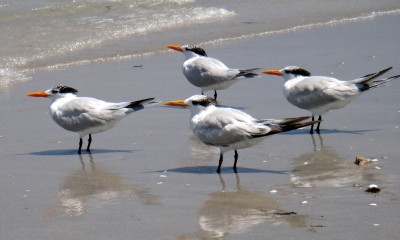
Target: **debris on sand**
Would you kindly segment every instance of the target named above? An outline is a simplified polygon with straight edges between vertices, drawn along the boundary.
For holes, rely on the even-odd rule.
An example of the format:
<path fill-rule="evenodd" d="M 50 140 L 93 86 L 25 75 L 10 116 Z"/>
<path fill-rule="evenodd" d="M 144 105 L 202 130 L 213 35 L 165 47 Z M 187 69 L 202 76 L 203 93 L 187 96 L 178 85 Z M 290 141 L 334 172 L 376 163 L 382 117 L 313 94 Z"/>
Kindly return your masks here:
<path fill-rule="evenodd" d="M 371 162 L 373 162 L 373 160 L 365 157 L 363 156 L 357 156 L 355 159 L 355 160 L 354 164 L 362 166 L 367 164 Z"/>
<path fill-rule="evenodd" d="M 327 226 L 319 224 L 317 225 L 310 225 L 310 227 L 318 228 L 327 227 Z"/>
<path fill-rule="evenodd" d="M 273 214 L 277 215 L 297 215 L 297 213 L 292 211 L 293 212 L 277 212 Z"/>
<path fill-rule="evenodd" d="M 379 193 L 381 190 L 381 188 L 374 184 L 370 184 L 372 185 L 369 185 L 365 191 L 369 193 Z"/>

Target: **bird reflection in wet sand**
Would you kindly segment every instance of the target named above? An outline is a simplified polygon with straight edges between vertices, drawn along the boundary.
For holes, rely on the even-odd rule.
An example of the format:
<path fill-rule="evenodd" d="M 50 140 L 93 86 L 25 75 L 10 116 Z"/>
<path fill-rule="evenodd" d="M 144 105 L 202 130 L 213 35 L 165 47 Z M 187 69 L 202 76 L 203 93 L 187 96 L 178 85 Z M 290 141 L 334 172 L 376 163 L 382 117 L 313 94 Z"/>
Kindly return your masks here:
<path fill-rule="evenodd" d="M 205 144 L 199 139 L 194 135 L 190 135 L 188 140 L 191 152 L 191 157 L 194 161 L 191 165 L 195 164 L 196 165 L 203 165 L 211 162 L 212 163 L 214 162 L 213 158 L 214 156 L 219 154 L 219 150 L 217 147 L 209 146 Z"/>
<path fill-rule="evenodd" d="M 218 175 L 222 186 L 222 190 L 210 194 L 208 198 L 198 212 L 199 231 L 191 236 L 180 236 L 179 239 L 224 239 L 229 235 L 239 234 L 250 230 L 257 225 L 264 224 L 279 225 L 287 222 L 291 227 L 302 228 L 307 228 L 306 217 L 292 212 L 288 213 L 283 210 L 277 202 L 267 196 L 262 192 L 255 192 L 249 191 L 240 185 L 239 175 L 236 174 L 236 191 L 227 191 L 225 183 L 222 175 Z"/>
<path fill-rule="evenodd" d="M 347 159 L 340 157 L 332 147 L 324 146 L 322 135 L 318 135 L 318 140 L 317 142 L 313 134 L 311 136 L 314 150 L 312 151 L 301 155 L 293 159 L 293 169 L 291 173 L 291 182 L 297 187 L 338 187 L 351 185 L 359 182 L 363 180 L 367 180 L 372 181 L 376 180 L 377 175 L 368 173 L 365 169 L 357 167 L 354 163 L 352 159 Z M 318 141 L 320 142 L 320 148 L 318 145 Z"/>
<path fill-rule="evenodd" d="M 59 197 L 61 203 L 62 213 L 68 216 L 79 216 L 85 213 L 91 207 L 99 208 L 108 203 L 112 203 L 114 200 L 123 196 L 135 196 L 143 204 L 150 205 L 154 205 L 158 204 L 158 197 L 150 193 L 149 190 L 143 187 L 132 184 L 125 184 L 123 181 L 123 177 L 115 173 L 107 171 L 103 167 L 97 166 L 93 160 L 93 157 L 90 153 L 90 167 L 87 167 L 80 154 L 79 157 L 83 168 L 74 172 L 65 178 L 60 188 Z"/>

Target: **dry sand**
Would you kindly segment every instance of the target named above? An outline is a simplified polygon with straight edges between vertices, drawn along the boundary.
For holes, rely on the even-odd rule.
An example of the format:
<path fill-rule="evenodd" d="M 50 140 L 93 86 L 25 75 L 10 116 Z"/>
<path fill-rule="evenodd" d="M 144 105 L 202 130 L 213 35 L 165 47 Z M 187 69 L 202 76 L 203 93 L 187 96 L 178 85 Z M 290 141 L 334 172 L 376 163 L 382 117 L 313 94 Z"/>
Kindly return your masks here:
<path fill-rule="evenodd" d="M 399 211 L 399 176 L 400 108 L 399 81 L 366 93 L 344 109 L 332 112 L 325 116 L 321 135 L 310 136 L 307 129 L 272 137 L 256 147 L 239 151 L 238 174 L 232 173 L 233 153 L 227 153 L 221 175 L 215 174 L 219 150 L 202 145 L 192 134 L 188 125 L 189 111 L 158 106 L 133 114 L 111 130 L 93 136 L 92 155 L 77 155 L 78 135 L 59 128 L 50 118 L 48 112 L 49 100 L 24 97 L 27 92 L 47 89 L 55 85 L 64 84 L 80 89 L 80 96 L 91 96 L 110 101 L 136 100 L 147 97 L 169 100 L 185 98 L 201 92 L 187 82 L 181 72 L 182 54 L 170 51 L 159 55 L 126 61 L 91 64 L 56 71 L 35 73 L 30 80 L 0 93 L 2 107 L 0 133 L 1 170 L 0 233 L 3 239 L 265 239 L 398 239 L 400 218 Z M 400 73 L 400 16 L 384 16 L 368 21 L 318 28 L 272 36 L 227 42 L 216 46 L 204 46 L 209 55 L 223 60 L 228 66 L 239 67 L 283 68 L 288 65 L 300 65 L 316 75 L 330 75 L 344 79 L 352 79 L 391 66 L 395 68 L 387 75 Z M 282 92 L 283 79 L 271 75 L 239 82 L 227 90 L 218 92 L 222 104 L 241 108 L 258 118 L 278 118 L 306 115 L 310 114 L 291 105 L 284 99 Z M 353 161 L 357 154 L 380 160 L 364 167 L 354 165 Z M 365 188 L 372 183 L 383 187 L 379 194 L 364 193 Z"/>

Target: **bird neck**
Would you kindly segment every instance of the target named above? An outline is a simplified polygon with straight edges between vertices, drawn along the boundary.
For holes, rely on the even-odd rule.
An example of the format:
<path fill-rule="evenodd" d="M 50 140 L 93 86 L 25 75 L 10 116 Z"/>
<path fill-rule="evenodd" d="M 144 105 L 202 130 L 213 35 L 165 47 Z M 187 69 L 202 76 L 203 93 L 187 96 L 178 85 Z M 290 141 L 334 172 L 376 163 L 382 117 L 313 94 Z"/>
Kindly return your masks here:
<path fill-rule="evenodd" d="M 72 93 L 67 93 L 65 94 L 60 94 L 51 96 L 51 98 L 53 102 L 60 101 L 60 100 L 63 101 L 68 101 L 72 99 L 77 98 L 77 95 Z"/>
<path fill-rule="evenodd" d="M 201 56 L 191 51 L 186 51 L 184 52 L 185 56 L 185 60 L 186 60 L 197 57 L 201 57 Z"/>
<path fill-rule="evenodd" d="M 189 107 L 189 109 L 191 112 L 192 117 L 193 117 L 203 112 L 212 108 L 212 107 L 216 107 L 214 105 L 206 106 L 208 107 L 200 106 L 196 105 L 198 106 L 193 106 Z"/>
<path fill-rule="evenodd" d="M 297 82 L 302 80 L 306 77 L 300 75 L 296 75 L 290 74 L 288 75 L 284 75 L 283 77 L 285 81 L 285 83 L 288 82 Z"/>

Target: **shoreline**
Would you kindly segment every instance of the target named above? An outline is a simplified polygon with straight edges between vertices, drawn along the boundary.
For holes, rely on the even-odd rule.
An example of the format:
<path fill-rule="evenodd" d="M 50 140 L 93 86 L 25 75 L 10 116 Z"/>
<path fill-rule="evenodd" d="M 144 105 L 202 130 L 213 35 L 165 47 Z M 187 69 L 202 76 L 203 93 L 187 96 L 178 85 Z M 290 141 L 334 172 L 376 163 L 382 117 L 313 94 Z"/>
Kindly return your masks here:
<path fill-rule="evenodd" d="M 222 45 L 227 42 L 239 41 L 262 37 L 273 37 L 277 35 L 294 33 L 300 31 L 315 31 L 321 28 L 331 27 L 335 27 L 339 25 L 355 23 L 361 23 L 365 21 L 372 21 L 378 17 L 395 16 L 400 14 L 400 8 L 388 11 L 378 11 L 360 15 L 356 17 L 347 17 L 338 19 L 334 19 L 323 22 L 319 22 L 295 26 L 277 30 L 272 30 L 253 33 L 230 37 L 223 37 L 211 40 L 202 41 L 201 43 L 195 43 L 205 47 Z M 29 67 L 25 69 L 17 70 L 17 74 L 22 74 L 26 77 L 18 77 L 23 81 L 29 81 L 30 75 L 33 75 L 38 72 L 43 71 L 58 71 L 65 70 L 72 67 L 77 67 L 90 64 L 95 64 L 119 61 L 125 61 L 143 58 L 144 57 L 151 57 L 167 53 L 168 49 L 152 49 L 154 50 L 125 55 L 120 55 L 109 57 L 100 57 L 92 59 L 82 59 L 77 61 L 62 63 L 57 63 L 56 65 L 52 65 L 37 67 Z M 6 88 L 12 87 L 12 85 L 21 83 L 19 81 L 15 83 L 11 83 L 11 86 L 7 86 L 10 84 L 5 84 Z M 6 89 L 0 89 L 1 92 Z"/>

